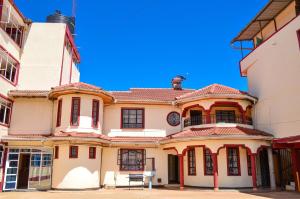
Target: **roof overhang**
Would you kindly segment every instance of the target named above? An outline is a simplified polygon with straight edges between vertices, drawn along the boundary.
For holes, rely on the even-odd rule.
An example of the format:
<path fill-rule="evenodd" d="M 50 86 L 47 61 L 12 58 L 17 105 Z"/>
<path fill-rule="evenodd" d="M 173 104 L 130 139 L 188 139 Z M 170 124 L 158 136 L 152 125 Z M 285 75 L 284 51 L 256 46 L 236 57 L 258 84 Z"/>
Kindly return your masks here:
<path fill-rule="evenodd" d="M 175 101 L 178 104 L 190 102 L 199 100 L 208 99 L 233 99 L 248 100 L 256 104 L 257 98 L 250 95 L 234 94 L 207 94 L 209 95 L 204 95 L 200 96 L 192 97 L 184 99 L 179 99 Z"/>
<path fill-rule="evenodd" d="M 291 3 L 295 0 L 270 0 L 270 1 L 255 17 L 232 41 L 231 43 L 233 43 L 239 41 L 252 40 L 269 22 L 274 20 L 275 17 Z"/>

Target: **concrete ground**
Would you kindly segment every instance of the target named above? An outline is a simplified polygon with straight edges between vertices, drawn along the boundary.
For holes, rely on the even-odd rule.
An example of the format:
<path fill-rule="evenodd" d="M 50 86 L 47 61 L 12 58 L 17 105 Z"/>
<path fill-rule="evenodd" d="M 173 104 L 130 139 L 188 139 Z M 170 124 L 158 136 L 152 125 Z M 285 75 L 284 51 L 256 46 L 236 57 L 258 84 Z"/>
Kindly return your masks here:
<path fill-rule="evenodd" d="M 185 189 L 184 191 L 174 190 L 158 189 L 154 189 L 150 191 L 146 189 L 142 190 L 135 189 L 133 190 L 119 189 L 109 190 L 101 189 L 103 190 L 91 191 L 59 191 L 37 192 L 8 192 L 0 193 L 0 199 L 66 199 L 91 199 L 95 198 L 104 199 L 189 199 L 193 198 L 198 199 L 250 199 L 258 198 L 256 199 L 300 199 L 300 193 L 290 192 L 255 192 L 257 193 L 249 192 L 247 193 L 234 190 L 227 190 L 215 192 L 213 191 L 194 189 Z"/>

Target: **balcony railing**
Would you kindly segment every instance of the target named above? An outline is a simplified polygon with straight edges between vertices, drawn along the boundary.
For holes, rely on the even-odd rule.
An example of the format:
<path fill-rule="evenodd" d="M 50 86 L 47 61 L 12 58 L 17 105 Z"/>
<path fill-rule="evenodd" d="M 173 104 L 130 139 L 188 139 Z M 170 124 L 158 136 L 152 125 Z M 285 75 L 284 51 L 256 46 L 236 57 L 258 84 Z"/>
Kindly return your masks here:
<path fill-rule="evenodd" d="M 231 116 L 225 117 L 217 115 L 210 115 L 208 116 L 205 115 L 201 116 L 194 116 L 190 118 L 186 118 L 184 121 L 184 127 L 200 125 L 207 124 L 227 123 L 232 123 L 241 124 L 252 125 L 252 118 L 240 116 L 241 115 Z"/>

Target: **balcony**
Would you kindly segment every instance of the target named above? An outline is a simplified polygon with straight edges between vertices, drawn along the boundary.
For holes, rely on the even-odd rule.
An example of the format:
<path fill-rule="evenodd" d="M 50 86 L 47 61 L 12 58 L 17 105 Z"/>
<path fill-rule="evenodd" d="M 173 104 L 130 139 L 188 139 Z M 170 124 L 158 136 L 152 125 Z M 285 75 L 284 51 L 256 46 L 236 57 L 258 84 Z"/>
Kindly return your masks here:
<path fill-rule="evenodd" d="M 211 115 L 199 116 L 195 116 L 188 118 L 184 119 L 184 127 L 196 126 L 200 125 L 213 124 L 225 123 L 232 124 L 237 124 L 252 125 L 252 118 L 245 116 L 240 115 L 236 115 L 228 117 L 224 117 L 221 115 L 209 114 Z"/>

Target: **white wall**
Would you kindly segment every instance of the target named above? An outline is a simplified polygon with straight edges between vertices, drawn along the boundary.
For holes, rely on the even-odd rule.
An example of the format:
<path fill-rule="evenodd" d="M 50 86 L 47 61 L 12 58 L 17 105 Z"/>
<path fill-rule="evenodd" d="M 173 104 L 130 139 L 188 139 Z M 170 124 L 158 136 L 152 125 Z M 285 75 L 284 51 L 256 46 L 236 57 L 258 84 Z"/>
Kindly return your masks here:
<path fill-rule="evenodd" d="M 74 159 L 69 158 L 69 144 L 59 144 L 59 158 L 53 160 L 52 188 L 61 189 L 79 189 L 100 188 L 100 175 L 101 153 L 101 147 L 97 147 L 96 152 L 96 159 L 89 159 L 89 147 L 94 145 L 78 145 L 74 144 L 74 146 L 79 146 L 78 158 Z"/>
<path fill-rule="evenodd" d="M 300 134 L 300 105 L 299 107 L 300 95 L 296 92 L 300 90 L 300 80 L 299 76 L 300 72 L 300 55 L 299 44 L 296 31 L 300 29 L 300 16 L 293 20 L 293 21 L 256 49 L 247 57 L 241 62 L 242 71 L 247 74 L 248 79 L 249 93 L 259 98 L 254 111 L 255 112 L 254 125 L 259 129 L 273 134 L 277 137 L 284 137 L 298 135 Z"/>

